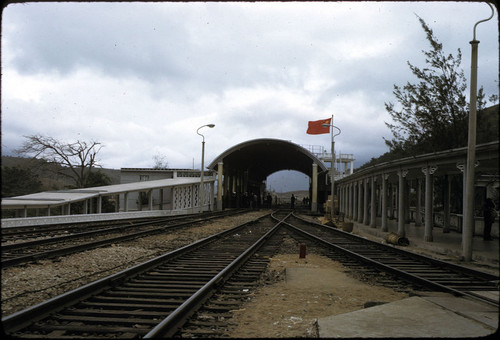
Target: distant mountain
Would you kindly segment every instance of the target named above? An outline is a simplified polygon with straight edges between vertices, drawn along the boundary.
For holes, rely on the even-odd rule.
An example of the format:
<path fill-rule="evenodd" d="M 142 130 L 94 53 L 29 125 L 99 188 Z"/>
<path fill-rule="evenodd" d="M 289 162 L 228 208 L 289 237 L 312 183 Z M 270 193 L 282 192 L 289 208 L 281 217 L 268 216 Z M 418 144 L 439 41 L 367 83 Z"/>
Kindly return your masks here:
<path fill-rule="evenodd" d="M 309 191 L 307 190 L 296 190 L 298 191 L 293 191 L 280 193 L 272 192 L 271 194 L 273 197 L 276 196 L 281 200 L 279 201 L 283 203 L 287 202 L 291 202 L 290 201 L 292 194 L 295 196 L 299 203 L 300 202 L 306 197 L 309 197 Z"/>
<path fill-rule="evenodd" d="M 284 171 L 279 171 L 267 177 L 266 184 L 267 190 L 278 192 L 291 192 L 295 191 L 308 190 L 310 180 L 308 176 L 304 174 L 297 171 L 289 170 L 282 170 Z"/>

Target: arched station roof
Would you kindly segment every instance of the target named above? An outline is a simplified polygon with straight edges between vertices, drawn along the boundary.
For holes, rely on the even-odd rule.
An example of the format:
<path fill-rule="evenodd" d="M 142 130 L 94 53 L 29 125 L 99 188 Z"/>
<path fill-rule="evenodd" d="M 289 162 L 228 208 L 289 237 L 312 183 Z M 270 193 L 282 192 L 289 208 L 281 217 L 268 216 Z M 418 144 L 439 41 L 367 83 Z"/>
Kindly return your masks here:
<path fill-rule="evenodd" d="M 225 151 L 210 163 L 209 169 L 217 171 L 217 166 L 219 162 L 223 162 L 224 172 L 229 171 L 241 172 L 247 171 L 253 179 L 264 180 L 270 175 L 275 172 L 283 170 L 293 170 L 298 171 L 312 178 L 312 163 L 318 164 L 318 172 L 324 171 L 328 170 L 324 164 L 315 156 L 306 149 L 292 142 L 278 139 L 265 138 L 252 140 L 238 144 Z"/>

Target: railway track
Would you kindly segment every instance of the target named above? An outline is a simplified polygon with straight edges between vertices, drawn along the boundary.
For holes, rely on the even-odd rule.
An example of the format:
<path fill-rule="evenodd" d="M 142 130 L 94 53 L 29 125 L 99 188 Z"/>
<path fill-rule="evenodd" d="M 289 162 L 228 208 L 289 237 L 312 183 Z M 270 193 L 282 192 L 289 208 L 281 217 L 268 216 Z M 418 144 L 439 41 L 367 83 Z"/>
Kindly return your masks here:
<path fill-rule="evenodd" d="M 323 248 L 323 254 L 351 269 L 351 274 L 358 278 L 365 279 L 395 290 L 420 294 L 430 291 L 443 291 L 460 296 L 466 296 L 498 307 L 498 301 L 490 299 L 464 291 L 459 291 L 454 287 L 447 287 L 442 284 L 443 277 L 454 278 L 456 283 L 457 272 L 465 274 L 467 280 L 481 282 L 481 289 L 487 291 L 498 291 L 498 277 L 418 255 L 389 246 L 385 246 L 375 242 L 333 228 L 309 221 L 283 210 L 272 215 L 276 221 L 281 221 L 285 228 L 282 228 L 277 242 L 281 241 L 285 235 L 292 236 L 298 243 L 305 243 L 308 247 Z M 176 337 L 224 337 L 227 330 L 232 328 L 231 321 L 232 309 L 242 308 L 246 298 L 240 291 L 238 295 L 229 298 L 230 304 L 221 307 L 209 301 L 194 315 L 186 323 L 176 335 Z M 413 264 L 430 262 L 437 267 L 418 274 L 427 274 L 437 278 L 437 282 L 432 282 L 429 277 L 418 277 L 415 272 L 409 273 L 401 269 L 414 269 L 405 257 L 411 258 Z M 252 279 L 237 286 L 241 290 L 251 292 L 259 280 L 257 276 L 249 274 Z M 399 259 L 385 264 L 376 261 L 377 255 L 370 259 L 365 256 L 369 253 L 374 255 L 379 245 L 378 255 L 384 252 L 386 258 Z M 226 303 L 228 297 L 224 295 L 230 293 L 225 287 L 211 300 L 221 303 Z M 259 260 L 266 264 L 266 260 L 276 251 L 275 247 L 267 253 Z M 408 267 L 394 268 L 394 263 L 402 264 L 405 260 Z M 263 270 L 259 268 L 258 275 L 262 274 Z M 469 289 L 478 289 L 475 284 Z M 398 256 L 390 253 L 394 250 Z M 449 275 L 451 269 L 455 274 Z"/>
<path fill-rule="evenodd" d="M 283 240 L 288 234 L 285 228 L 281 228 L 273 235 L 269 239 L 267 243 L 260 248 L 238 272 L 234 275 L 204 304 L 186 322 L 175 335 L 175 337 L 190 338 L 214 338 L 225 337 L 231 329 L 237 325 L 232 322 L 233 315 L 233 311 L 241 308 L 244 304 L 261 284 L 263 275 L 266 271 L 271 257 L 272 257 L 278 252 Z"/>
<path fill-rule="evenodd" d="M 324 248 L 326 255 L 350 268 L 352 273 L 361 271 L 366 275 L 375 277 L 380 283 L 391 287 L 403 285 L 421 290 L 435 290 L 475 299 L 498 307 L 498 301 L 483 298 L 477 291 L 498 291 L 498 277 L 404 251 L 395 247 L 384 245 L 329 227 L 313 222 L 287 212 L 279 212 L 269 216 L 265 216 L 220 233 L 121 272 L 8 316 L 2 319 L 4 330 L 10 335 L 17 337 L 49 337 L 53 338 L 76 337 L 106 338 L 113 337 L 221 337 L 230 325 L 232 315 L 231 310 L 239 308 L 259 283 L 259 279 L 266 268 L 269 260 L 276 252 L 285 234 L 309 245 Z"/>
<path fill-rule="evenodd" d="M 267 216 L 222 232 L 121 272 L 82 287 L 45 302 L 3 318 L 2 323 L 6 333 L 15 337 L 88 337 L 97 338 L 120 337 L 148 337 L 169 336 L 176 332 L 187 319 L 230 277 L 254 255 L 278 229 L 280 223 L 276 223 Z"/>
<path fill-rule="evenodd" d="M 192 214 L 158 217 L 122 219 L 102 221 L 52 224 L 12 227 L 1 227 L 1 241 L 2 245 L 25 242 L 47 238 L 90 232 L 96 230 L 103 230 L 116 228 L 122 228 L 136 225 L 139 226 L 145 223 L 175 223 L 181 221 L 187 221 L 192 220 L 193 222 L 200 221 L 210 218 L 222 218 L 247 211 L 240 209 L 212 212 L 206 212 L 202 214 Z"/>
<path fill-rule="evenodd" d="M 419 285 L 427 289 L 446 292 L 458 296 L 466 296 L 499 307 L 499 299 L 492 299 L 477 292 L 486 291 L 499 291 L 499 277 L 493 275 L 410 252 L 391 246 L 368 240 L 332 227 L 309 221 L 293 214 L 288 216 L 285 222 L 288 227 L 305 238 L 329 248 L 335 252 L 336 259 L 355 270 L 359 270 L 363 267 L 371 271 L 387 273 L 410 283 Z"/>
<path fill-rule="evenodd" d="M 58 224 L 37 225 L 31 226 L 5 227 L 1 228 L 2 240 L 2 245 L 28 241 L 45 238 L 61 236 L 65 236 L 71 234 L 84 232 L 117 226 L 129 225 L 147 221 L 152 222 L 153 218 L 135 218 L 137 219 L 122 220 L 114 220 L 95 222 L 64 223 Z M 158 219 L 159 220 L 164 220 L 164 218 Z M 183 217 L 175 217 L 179 219 Z"/>
<path fill-rule="evenodd" d="M 41 259 L 57 257 L 129 240 L 161 233 L 173 231 L 178 228 L 196 224 L 214 219 L 227 217 L 245 211 L 239 210 L 222 212 L 199 216 L 191 216 L 173 217 L 158 219 L 159 218 L 139 221 L 122 221 L 117 225 L 111 222 L 112 226 L 103 227 L 101 222 L 97 223 L 97 227 L 85 223 L 84 232 L 81 225 L 73 226 L 66 226 L 67 234 L 60 236 L 53 236 L 53 230 L 57 230 L 58 234 L 63 233 L 60 225 L 56 226 L 48 226 L 46 231 L 44 226 L 28 231 L 23 227 L 16 232 L 12 230 L 2 230 L 2 242 L 4 232 L 11 236 L 16 235 L 24 235 L 29 232 L 30 237 L 37 234 L 37 239 L 28 241 L 2 244 L 1 249 L 1 266 L 5 268 Z"/>

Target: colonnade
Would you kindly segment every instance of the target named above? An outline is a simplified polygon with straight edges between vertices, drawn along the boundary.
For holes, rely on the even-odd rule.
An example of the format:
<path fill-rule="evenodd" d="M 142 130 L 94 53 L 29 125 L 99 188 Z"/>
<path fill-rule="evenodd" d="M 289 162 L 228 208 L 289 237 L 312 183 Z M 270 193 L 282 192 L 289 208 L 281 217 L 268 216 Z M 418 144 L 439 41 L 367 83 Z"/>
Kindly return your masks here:
<path fill-rule="evenodd" d="M 422 178 L 408 179 L 409 169 L 401 168 L 394 173 L 388 172 L 369 174 L 360 178 L 352 179 L 345 179 L 337 184 L 337 194 L 339 198 L 339 211 L 347 218 L 374 228 L 379 224 L 382 231 L 388 231 L 388 219 L 397 218 L 398 226 L 398 234 L 402 237 L 406 236 L 405 224 L 412 218 L 417 226 L 421 225 L 422 217 L 421 195 L 422 189 Z M 424 237 L 426 241 L 432 241 L 433 225 L 434 173 L 437 169 L 437 165 L 428 165 L 420 169 L 425 182 L 424 210 L 425 214 L 424 222 L 425 228 Z M 410 189 L 414 190 L 416 197 L 416 206 L 414 210 L 414 214 L 410 217 L 409 196 Z M 450 190 L 445 193 L 445 201 L 449 203 Z M 450 212 L 449 207 L 444 213 L 448 216 L 443 219 L 450 221 L 449 216 Z"/>
<path fill-rule="evenodd" d="M 472 240 L 474 233 L 482 234 L 482 228 L 476 228 L 483 225 L 481 216 L 476 215 L 470 223 L 463 220 L 463 212 L 467 203 L 466 195 L 474 195 L 474 210 L 479 212 L 486 199 L 499 197 L 499 166 L 498 141 L 476 145 L 476 159 L 474 192 L 466 194 L 465 189 L 467 148 L 459 148 L 401 159 L 364 168 L 336 182 L 336 193 L 339 199 L 339 211 L 349 219 L 375 228 L 380 227 L 382 231 L 388 231 L 388 220 L 397 218 L 397 232 L 402 238 L 406 236 L 406 226 L 412 219 L 417 227 L 424 223 L 424 241 L 433 242 L 433 230 L 436 220 L 435 207 L 440 206 L 439 217 L 442 217 L 442 230 L 445 234 L 453 227 L 462 234 L 462 248 L 465 260 L 470 260 Z M 451 222 L 452 216 L 450 208 L 452 199 L 451 192 L 455 193 L 454 203 L 459 210 L 454 214 L 455 226 Z M 435 186 L 439 177 L 441 193 L 438 203 Z M 416 198 L 414 207 L 410 207 L 410 196 Z M 494 233 L 498 234 L 498 224 L 493 225 Z"/>

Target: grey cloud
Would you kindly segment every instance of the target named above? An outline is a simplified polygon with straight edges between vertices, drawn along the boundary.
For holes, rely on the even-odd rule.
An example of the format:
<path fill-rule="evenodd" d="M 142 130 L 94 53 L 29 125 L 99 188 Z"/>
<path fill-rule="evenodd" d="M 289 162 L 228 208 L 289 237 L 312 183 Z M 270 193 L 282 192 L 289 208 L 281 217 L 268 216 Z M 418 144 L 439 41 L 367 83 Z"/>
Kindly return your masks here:
<path fill-rule="evenodd" d="M 96 125 L 84 132 L 101 133 L 109 147 L 106 153 L 113 156 L 114 166 L 119 167 L 119 137 L 134 145 L 140 140 L 141 149 L 178 143 L 181 133 L 164 135 L 160 132 L 163 125 L 174 125 L 180 121 L 219 117 L 209 151 L 217 154 L 238 143 L 249 139 L 263 137 L 282 138 L 302 144 L 321 144 L 329 147 L 329 136 L 312 137 L 305 134 L 307 121 L 328 117 L 331 113 L 349 115 L 348 106 L 355 107 L 355 123 L 346 118 L 342 123 L 343 135 L 337 140 L 342 152 L 355 154 L 357 165 L 387 151 L 381 135 L 389 133 L 380 116 L 385 113 L 384 102 L 391 101 L 393 84 L 403 85 L 412 77 L 406 61 L 424 66 L 421 50 L 429 48 L 414 12 L 432 25 L 436 35 L 450 53 L 462 48 L 464 74 L 469 75 L 470 34 L 474 20 L 469 13 L 459 9 L 454 16 L 444 15 L 452 4 L 370 2 L 361 4 L 334 1 L 329 9 L 323 2 L 247 3 L 168 3 L 32 3 L 11 5 L 3 12 L 2 67 L 10 75 L 16 71 L 25 77 L 39 81 L 49 80 L 62 96 L 43 97 L 43 104 L 31 103 L 25 96 L 22 106 L 7 98 L 6 111 L 2 105 L 3 125 L 2 138 L 18 133 L 30 134 L 32 127 L 27 125 L 23 131 L 13 120 L 20 109 L 31 113 L 38 128 L 63 135 L 69 123 L 56 121 L 43 127 L 54 106 L 68 110 L 68 102 L 78 97 L 81 108 L 71 106 L 71 114 L 89 115 L 85 119 L 76 117 L 74 122 L 91 120 L 94 114 L 109 114 L 109 120 L 120 132 L 131 128 L 122 124 L 132 121 L 146 126 L 151 135 L 147 142 L 139 135 L 109 134 Z M 498 93 L 498 30 L 490 32 L 480 29 L 479 82 L 487 84 L 487 94 Z M 199 150 L 195 132 L 189 131 L 183 151 L 190 163 Z M 70 93 L 61 89 L 68 80 L 80 84 Z M 96 99 L 95 92 L 85 89 L 98 87 L 104 94 Z M 92 81 L 88 84 L 76 76 L 80 74 Z M 137 164 L 151 162 L 149 155 L 147 160 L 136 160 Z M 86 105 L 93 100 L 99 100 L 98 105 Z M 149 115 L 142 121 L 136 117 L 143 117 L 146 111 Z M 128 163 L 141 154 L 126 159 Z M 367 112 L 376 124 L 366 118 Z M 249 102 L 245 96 L 254 95 Z M 11 91 L 25 91 L 25 87 Z M 2 103 L 7 92 L 2 92 Z"/>
<path fill-rule="evenodd" d="M 39 3 L 30 3 L 17 12 L 17 7 L 8 18 L 17 24 L 11 31 L 13 38 L 8 44 L 14 46 L 13 66 L 21 73 L 36 73 L 51 70 L 63 74 L 70 72 L 81 66 L 92 67 L 115 76 L 130 75 L 146 79 L 153 79 L 157 77 L 181 77 L 184 66 L 182 52 L 177 60 L 173 57 L 179 51 L 185 50 L 185 42 L 188 34 L 179 23 L 181 18 L 170 18 L 175 24 L 166 24 L 150 13 L 145 12 L 143 7 L 131 4 L 125 7 L 117 3 L 108 4 L 102 3 L 85 4 L 81 3 L 59 3 L 55 4 Z"/>

